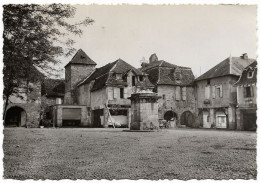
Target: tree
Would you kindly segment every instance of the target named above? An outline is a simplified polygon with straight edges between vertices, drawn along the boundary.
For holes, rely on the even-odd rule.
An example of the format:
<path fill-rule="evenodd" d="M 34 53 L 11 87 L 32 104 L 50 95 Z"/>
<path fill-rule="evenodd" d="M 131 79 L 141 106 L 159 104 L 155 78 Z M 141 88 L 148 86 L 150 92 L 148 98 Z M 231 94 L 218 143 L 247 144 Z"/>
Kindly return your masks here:
<path fill-rule="evenodd" d="M 83 33 L 81 27 L 92 24 L 94 21 L 87 17 L 79 22 L 73 23 L 68 23 L 69 19 L 74 17 L 76 9 L 70 5 L 58 4 L 43 5 L 29 4 L 17 4 L 19 5 L 12 4 L 4 5 L 3 16 L 4 29 L 3 36 L 4 40 L 3 51 L 3 59 L 4 65 L 3 69 L 4 79 L 4 97 L 5 101 L 4 116 L 10 95 L 18 92 L 17 87 L 22 81 L 26 80 L 27 82 L 39 80 L 41 75 L 36 68 L 38 68 L 50 74 L 56 69 L 52 66 L 61 62 L 57 58 L 60 56 L 70 56 L 75 50 L 73 47 L 74 41 L 67 37 L 72 34 L 79 36 Z"/>

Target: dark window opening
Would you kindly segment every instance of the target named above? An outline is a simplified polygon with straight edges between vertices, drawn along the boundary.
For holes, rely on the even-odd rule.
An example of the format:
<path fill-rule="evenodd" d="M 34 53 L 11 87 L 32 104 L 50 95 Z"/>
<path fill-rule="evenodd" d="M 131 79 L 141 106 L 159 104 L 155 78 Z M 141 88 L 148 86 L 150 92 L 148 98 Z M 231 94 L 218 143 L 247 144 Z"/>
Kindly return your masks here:
<path fill-rule="evenodd" d="M 120 98 L 124 98 L 124 88 L 120 88 Z"/>
<path fill-rule="evenodd" d="M 132 76 L 132 86 L 135 86 L 135 76 Z"/>
<path fill-rule="evenodd" d="M 139 76 L 139 80 L 142 81 L 143 81 L 144 77 L 143 79 L 143 76 Z"/>
<path fill-rule="evenodd" d="M 207 85 L 210 85 L 210 79 L 207 80 Z"/>
<path fill-rule="evenodd" d="M 165 94 L 164 95 L 163 93 L 162 98 L 165 99 Z"/>
<path fill-rule="evenodd" d="M 252 78 L 253 76 L 253 71 L 249 71 L 248 74 L 248 78 Z"/>
<path fill-rule="evenodd" d="M 253 96 L 252 89 L 249 85 L 248 87 L 245 87 L 245 97 L 252 97 Z"/>

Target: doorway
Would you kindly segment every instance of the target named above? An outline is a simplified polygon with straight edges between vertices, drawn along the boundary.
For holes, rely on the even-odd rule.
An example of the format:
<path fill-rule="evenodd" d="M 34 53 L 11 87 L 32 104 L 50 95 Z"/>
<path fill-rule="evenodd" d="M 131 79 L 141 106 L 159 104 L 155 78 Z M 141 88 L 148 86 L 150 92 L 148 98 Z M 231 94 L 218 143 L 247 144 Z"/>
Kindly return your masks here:
<path fill-rule="evenodd" d="M 7 110 L 5 119 L 4 124 L 4 126 L 14 127 L 18 127 L 25 126 L 26 124 L 26 114 L 25 110 L 20 107 L 16 106 L 14 107 L 12 107 Z"/>

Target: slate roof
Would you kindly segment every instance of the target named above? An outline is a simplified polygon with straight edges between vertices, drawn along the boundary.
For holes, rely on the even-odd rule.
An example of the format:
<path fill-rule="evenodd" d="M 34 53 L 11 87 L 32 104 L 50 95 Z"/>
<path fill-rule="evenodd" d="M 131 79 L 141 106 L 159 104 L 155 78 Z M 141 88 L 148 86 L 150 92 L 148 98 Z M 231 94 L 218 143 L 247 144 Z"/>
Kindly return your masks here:
<path fill-rule="evenodd" d="M 42 95 L 46 95 L 48 97 L 63 97 L 65 93 L 65 81 L 61 79 L 53 79 L 48 78 L 44 79 L 44 80 L 42 84 Z"/>
<path fill-rule="evenodd" d="M 257 63 L 255 60 L 254 62 L 245 68 L 242 73 L 239 79 L 234 85 L 237 86 L 241 85 L 256 84 L 257 80 Z M 248 73 L 249 71 L 253 71 L 253 76 L 252 78 L 248 78 Z"/>
<path fill-rule="evenodd" d="M 244 68 L 254 61 L 253 59 L 244 59 L 240 57 L 229 57 L 215 66 L 202 75 L 195 79 L 196 81 L 208 79 L 224 76 L 231 75 L 240 76 Z"/>
<path fill-rule="evenodd" d="M 94 81 L 94 83 L 91 91 L 94 91 L 102 88 L 106 85 L 127 85 L 127 82 L 126 82 L 122 80 L 117 80 L 110 75 L 113 73 L 119 73 L 123 75 L 131 70 L 132 70 L 138 75 L 142 75 L 142 72 L 139 70 L 135 68 L 121 59 L 119 59 L 102 67 L 96 69 L 89 77 L 85 78 L 77 84 L 80 86 L 84 84 L 89 83 L 92 81 Z"/>
<path fill-rule="evenodd" d="M 145 67 L 141 69 L 148 74 L 148 77 L 152 84 L 157 85 L 176 85 L 185 86 L 190 85 L 194 82 L 194 77 L 193 73 L 191 69 L 187 67 L 178 66 L 162 60 L 158 61 L 155 61 L 150 63 Z M 181 79 L 177 79 L 176 75 L 178 71 L 180 78 Z"/>
<path fill-rule="evenodd" d="M 81 49 L 79 49 L 72 59 L 65 67 L 66 67 L 71 64 L 75 64 L 90 65 L 98 65 Z"/>

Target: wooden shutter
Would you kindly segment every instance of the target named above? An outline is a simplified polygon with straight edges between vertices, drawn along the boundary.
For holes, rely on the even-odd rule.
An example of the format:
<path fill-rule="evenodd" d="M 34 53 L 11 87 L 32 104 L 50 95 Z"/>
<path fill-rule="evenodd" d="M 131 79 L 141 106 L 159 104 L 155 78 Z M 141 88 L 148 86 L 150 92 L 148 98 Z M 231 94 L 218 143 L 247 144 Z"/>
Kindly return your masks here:
<path fill-rule="evenodd" d="M 222 85 L 220 85 L 220 97 L 223 97 L 223 92 Z"/>
<path fill-rule="evenodd" d="M 176 96 L 176 100 L 180 100 L 180 95 L 181 91 L 180 90 L 180 86 L 177 86 L 176 89 L 176 94 L 175 92 Z"/>
<path fill-rule="evenodd" d="M 210 86 L 206 86 L 205 89 L 205 98 L 208 99 L 210 98 Z"/>
<path fill-rule="evenodd" d="M 216 87 L 214 86 L 212 86 L 212 98 L 215 98 L 216 96 Z"/>
<path fill-rule="evenodd" d="M 244 99 L 245 98 L 247 97 L 247 93 L 246 89 L 248 88 L 244 87 L 243 88 Z"/>
<path fill-rule="evenodd" d="M 182 100 L 186 100 L 186 87 L 182 87 Z"/>
<path fill-rule="evenodd" d="M 253 86 L 250 86 L 251 97 L 253 97 L 253 93 L 254 95 L 253 90 Z"/>
<path fill-rule="evenodd" d="M 120 88 L 114 87 L 114 99 L 120 98 L 119 97 L 118 95 L 119 93 L 118 89 Z"/>

